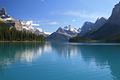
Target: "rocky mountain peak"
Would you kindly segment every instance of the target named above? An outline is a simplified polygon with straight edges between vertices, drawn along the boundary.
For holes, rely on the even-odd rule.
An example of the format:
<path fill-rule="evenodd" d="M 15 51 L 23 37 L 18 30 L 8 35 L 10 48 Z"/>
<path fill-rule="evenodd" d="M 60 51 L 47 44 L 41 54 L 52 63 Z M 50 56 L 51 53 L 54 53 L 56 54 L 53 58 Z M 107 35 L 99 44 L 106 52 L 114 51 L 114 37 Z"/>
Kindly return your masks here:
<path fill-rule="evenodd" d="M 97 26 L 101 25 L 102 26 L 106 23 L 107 19 L 103 17 L 99 18 L 98 18 L 95 23 L 96 27 Z"/>
<path fill-rule="evenodd" d="M 115 5 L 112 12 L 112 16 L 118 16 L 120 13 L 120 1 L 119 3 Z"/>
<path fill-rule="evenodd" d="M 64 30 L 69 31 L 75 33 L 79 33 L 78 29 L 70 25 L 68 25 L 64 27 Z"/>
<path fill-rule="evenodd" d="M 5 9 L 6 8 L 1 8 L 0 11 L 0 16 L 4 15 L 8 14 L 7 13 Z"/>
<path fill-rule="evenodd" d="M 63 27 L 60 27 L 58 28 L 56 32 L 60 33 L 64 33 L 68 32 L 73 33 L 79 33 L 78 29 L 71 26 L 72 25 L 68 25 L 62 28 Z"/>
<path fill-rule="evenodd" d="M 101 21 L 106 21 L 107 19 L 103 17 L 99 18 L 97 18 L 96 22 Z"/>
<path fill-rule="evenodd" d="M 85 22 L 82 27 L 81 29 L 83 30 L 93 26 L 95 24 L 91 22 Z"/>
<path fill-rule="evenodd" d="M 66 30 L 71 30 L 72 26 L 70 25 L 68 25 L 63 28 Z"/>
<path fill-rule="evenodd" d="M 64 29 L 60 27 L 59 27 L 56 32 L 61 33 L 65 33 Z"/>

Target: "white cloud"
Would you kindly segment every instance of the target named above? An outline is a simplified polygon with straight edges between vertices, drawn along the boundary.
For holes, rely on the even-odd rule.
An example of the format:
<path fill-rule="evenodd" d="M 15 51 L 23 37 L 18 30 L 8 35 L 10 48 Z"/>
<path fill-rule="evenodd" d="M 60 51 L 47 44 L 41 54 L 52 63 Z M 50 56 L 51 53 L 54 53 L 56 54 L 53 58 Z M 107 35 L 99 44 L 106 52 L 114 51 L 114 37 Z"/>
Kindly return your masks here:
<path fill-rule="evenodd" d="M 36 22 L 31 20 L 29 21 L 25 21 L 27 25 L 31 25 L 30 24 L 33 26 L 37 26 L 36 27 L 40 26 L 40 24 L 36 24 L 33 22 Z"/>
<path fill-rule="evenodd" d="M 73 18 L 72 22 L 76 22 L 78 20 L 74 19 Z"/>
<path fill-rule="evenodd" d="M 59 23 L 55 21 L 47 23 L 50 25 L 57 25 Z"/>
<path fill-rule="evenodd" d="M 94 12 L 92 13 L 84 11 L 68 11 L 62 12 L 64 11 L 60 11 L 58 12 L 54 12 L 50 13 L 52 14 L 56 15 L 54 14 L 58 15 L 69 16 L 80 18 L 85 18 L 89 19 L 87 18 L 93 19 L 97 19 L 99 17 L 104 17 L 108 18 L 109 16 L 109 15 L 104 13 L 98 12 Z M 74 19 L 73 22 L 75 21 Z"/>
<path fill-rule="evenodd" d="M 40 24 L 32 24 L 32 26 L 40 26 Z"/>
<path fill-rule="evenodd" d="M 45 34 L 49 34 L 47 35 L 53 34 L 49 32 L 45 32 Z"/>
<path fill-rule="evenodd" d="M 24 22 L 27 22 L 25 23 L 29 25 L 32 24 L 30 25 L 35 26 L 38 27 L 36 26 L 47 25 L 56 25 L 60 24 L 56 21 L 48 20 L 28 20 Z"/>

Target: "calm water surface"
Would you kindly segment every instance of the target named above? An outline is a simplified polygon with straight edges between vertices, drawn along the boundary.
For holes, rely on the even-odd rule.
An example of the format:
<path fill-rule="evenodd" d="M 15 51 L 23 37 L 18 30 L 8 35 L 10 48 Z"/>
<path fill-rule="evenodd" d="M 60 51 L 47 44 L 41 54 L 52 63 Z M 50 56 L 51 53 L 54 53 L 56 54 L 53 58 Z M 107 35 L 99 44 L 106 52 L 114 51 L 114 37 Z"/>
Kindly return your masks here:
<path fill-rule="evenodd" d="M 0 43 L 0 80 L 120 80 L 120 45 L 93 45 L 75 44 L 71 44 L 43 43 Z"/>

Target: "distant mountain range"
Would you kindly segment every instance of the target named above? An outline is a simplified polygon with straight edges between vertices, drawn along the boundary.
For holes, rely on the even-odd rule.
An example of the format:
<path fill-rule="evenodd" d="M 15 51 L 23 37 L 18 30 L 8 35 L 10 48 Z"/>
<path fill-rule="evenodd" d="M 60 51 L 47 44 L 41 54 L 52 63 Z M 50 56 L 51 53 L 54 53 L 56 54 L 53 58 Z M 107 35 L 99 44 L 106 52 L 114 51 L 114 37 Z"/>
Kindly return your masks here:
<path fill-rule="evenodd" d="M 107 21 L 108 20 L 103 17 L 99 18 L 98 18 L 95 23 L 89 22 L 85 22 L 83 26 L 82 27 L 82 28 L 77 29 L 70 25 L 66 26 L 63 28 L 60 27 L 60 29 L 59 27 L 57 31 L 53 33 L 49 36 L 48 37 L 47 39 L 50 41 L 69 41 L 70 38 L 77 37 L 77 36 L 80 37 L 86 37 L 86 39 L 89 35 L 89 34 L 94 32 L 101 28 Z"/>

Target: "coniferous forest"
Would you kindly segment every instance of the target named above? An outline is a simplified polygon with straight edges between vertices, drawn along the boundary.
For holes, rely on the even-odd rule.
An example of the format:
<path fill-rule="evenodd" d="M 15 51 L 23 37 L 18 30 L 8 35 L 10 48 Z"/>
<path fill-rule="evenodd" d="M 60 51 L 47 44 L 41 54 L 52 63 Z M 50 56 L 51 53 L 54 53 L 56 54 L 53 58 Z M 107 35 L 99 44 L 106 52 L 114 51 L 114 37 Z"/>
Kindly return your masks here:
<path fill-rule="evenodd" d="M 15 29 L 15 28 L 10 26 L 9 24 L 2 22 L 0 22 L 0 41 L 42 41 L 40 42 L 45 41 L 45 37 L 41 35 L 36 35 L 30 32 L 24 31 L 19 31 Z"/>

